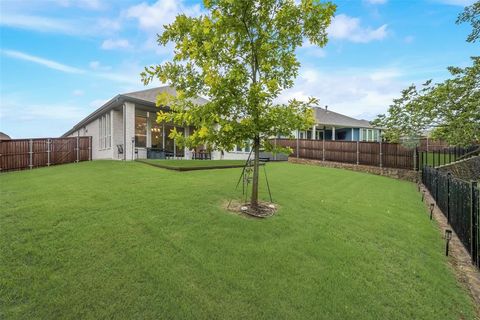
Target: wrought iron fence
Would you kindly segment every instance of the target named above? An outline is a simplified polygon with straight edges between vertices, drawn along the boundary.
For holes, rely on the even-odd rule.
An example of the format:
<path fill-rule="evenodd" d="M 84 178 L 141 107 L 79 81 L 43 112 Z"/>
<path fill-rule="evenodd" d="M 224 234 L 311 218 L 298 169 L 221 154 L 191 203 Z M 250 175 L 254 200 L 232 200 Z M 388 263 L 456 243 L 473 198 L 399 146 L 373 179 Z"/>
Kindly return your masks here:
<path fill-rule="evenodd" d="M 462 158 L 476 150 L 480 149 L 480 145 L 473 145 L 468 147 L 447 147 L 437 148 L 433 150 L 427 151 L 419 151 L 419 155 L 420 169 L 427 165 L 428 166 L 436 167 L 448 164 L 457 161 Z"/>
<path fill-rule="evenodd" d="M 439 170 L 429 166 L 425 166 L 422 171 L 422 181 L 433 197 L 441 210 L 466 249 L 470 254 L 472 259 L 472 263 L 480 268 L 480 220 L 479 191 L 477 182 L 473 181 L 469 182 L 454 177 L 450 174 Z"/>

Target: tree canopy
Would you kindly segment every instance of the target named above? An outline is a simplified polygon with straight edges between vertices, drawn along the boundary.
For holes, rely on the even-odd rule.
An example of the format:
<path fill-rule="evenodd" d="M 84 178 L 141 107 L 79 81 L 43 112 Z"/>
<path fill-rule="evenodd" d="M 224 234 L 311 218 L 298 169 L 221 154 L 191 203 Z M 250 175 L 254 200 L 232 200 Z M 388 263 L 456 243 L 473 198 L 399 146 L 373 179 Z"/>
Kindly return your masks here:
<path fill-rule="evenodd" d="M 389 141 L 398 142 L 402 136 L 412 138 L 417 137 L 426 130 L 432 130 L 433 137 L 444 140 L 453 145 L 468 145 L 480 141 L 480 57 L 471 57 L 472 65 L 464 68 L 454 67 L 448 67 L 451 77 L 443 82 L 434 84 L 430 80 L 420 87 L 412 85 L 403 91 L 401 98 L 395 99 L 389 108 L 387 115 L 379 115 L 374 123 L 385 128 L 385 136 Z"/>
<path fill-rule="evenodd" d="M 300 66 L 295 50 L 306 41 L 323 48 L 327 42 L 327 28 L 337 7 L 331 3 L 314 0 L 302 0 L 298 3 L 292 0 L 205 0 L 204 5 L 207 12 L 199 17 L 189 17 L 183 14 L 177 16 L 172 24 L 165 26 L 165 31 L 157 38 L 160 45 L 174 43 L 175 47 L 173 60 L 159 65 L 147 67 L 141 76 L 147 85 L 154 77 L 177 88 L 177 97 L 162 95 L 158 97 L 157 105 L 168 105 L 173 112 L 159 112 L 157 121 L 172 121 L 178 124 L 195 126 L 197 130 L 187 137 L 174 130 L 171 135 L 176 141 L 189 147 L 206 144 L 215 149 L 232 150 L 235 145 L 244 145 L 250 141 L 255 151 L 255 161 L 253 181 L 252 204 L 257 205 L 258 187 L 258 157 L 260 148 L 273 149 L 268 139 L 277 135 L 291 135 L 292 131 L 311 125 L 312 121 L 311 107 L 318 102 L 313 97 L 306 101 L 291 100 L 287 103 L 276 103 L 276 99 L 284 89 L 292 87 Z M 205 96 L 210 100 L 203 106 L 194 105 L 192 97 Z"/>
<path fill-rule="evenodd" d="M 476 42 L 480 37 L 480 0 L 471 5 L 466 7 L 462 13 L 458 17 L 456 23 L 458 24 L 468 22 L 472 25 L 472 31 L 467 38 L 467 42 Z"/>

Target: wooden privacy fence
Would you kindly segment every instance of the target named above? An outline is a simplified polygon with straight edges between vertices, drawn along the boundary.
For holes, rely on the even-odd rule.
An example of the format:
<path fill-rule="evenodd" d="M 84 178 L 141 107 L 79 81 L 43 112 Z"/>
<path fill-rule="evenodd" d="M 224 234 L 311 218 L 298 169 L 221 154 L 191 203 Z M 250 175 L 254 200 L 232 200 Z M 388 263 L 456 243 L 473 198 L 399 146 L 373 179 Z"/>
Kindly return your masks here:
<path fill-rule="evenodd" d="M 50 138 L 24 139 L 4 140 L 0 140 L 0 172 L 15 170 L 31 169 L 33 168 L 68 163 L 83 161 L 87 161 L 92 159 L 91 153 L 92 149 L 91 137 Z"/>
<path fill-rule="evenodd" d="M 294 151 L 290 156 L 294 157 L 355 164 L 415 170 L 419 169 L 418 153 L 416 149 L 409 149 L 399 144 L 379 142 L 336 141 L 311 140 L 301 139 L 276 139 L 276 144 L 280 146 L 289 147 Z"/>
<path fill-rule="evenodd" d="M 449 223 L 461 241 L 465 248 L 470 254 L 473 264 L 480 268 L 480 193 L 476 181 L 466 181 L 453 177 L 450 173 L 442 172 L 437 169 L 427 166 L 422 169 L 422 181 L 447 219 Z"/>

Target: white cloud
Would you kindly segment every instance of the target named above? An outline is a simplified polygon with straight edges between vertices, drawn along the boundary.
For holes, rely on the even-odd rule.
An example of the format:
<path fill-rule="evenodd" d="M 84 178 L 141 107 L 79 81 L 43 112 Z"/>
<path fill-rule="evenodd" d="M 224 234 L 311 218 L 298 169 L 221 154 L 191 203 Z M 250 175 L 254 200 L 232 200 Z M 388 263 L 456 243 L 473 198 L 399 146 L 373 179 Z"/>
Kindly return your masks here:
<path fill-rule="evenodd" d="M 159 0 L 152 4 L 143 3 L 130 7 L 122 13 L 122 17 L 135 20 L 137 21 L 139 29 L 145 31 L 145 42 L 142 48 L 146 50 L 153 50 L 158 54 L 164 56 L 170 55 L 173 51 L 173 46 L 170 42 L 166 47 L 158 46 L 157 41 L 157 34 L 161 34 L 164 29 L 164 25 L 171 24 L 177 15 L 182 13 L 188 16 L 198 16 L 203 13 L 200 4 L 190 5 L 186 5 L 183 0 Z"/>
<path fill-rule="evenodd" d="M 66 19 L 49 17 L 26 14 L 17 14 L 17 11 L 12 11 L 4 10 L 0 16 L 0 25 L 7 27 L 28 30 L 37 32 L 63 34 L 77 36 L 89 36 L 110 35 L 121 29 L 121 25 L 119 19 L 95 18 Z"/>
<path fill-rule="evenodd" d="M 2 50 L 1 53 L 7 56 L 17 59 L 33 62 L 47 67 L 48 68 L 68 73 L 80 74 L 85 72 L 84 70 L 66 65 L 55 61 L 46 59 L 31 55 L 22 52 L 11 50 Z"/>
<path fill-rule="evenodd" d="M 449 5 L 461 6 L 463 7 L 471 5 L 476 1 L 474 0 L 436 0 L 436 2 L 437 2 Z"/>
<path fill-rule="evenodd" d="M 284 91 L 278 101 L 285 102 L 293 98 L 304 100 L 312 96 L 318 98 L 321 106 L 328 105 L 331 110 L 354 117 L 360 114 L 364 117 L 372 117 L 377 114 L 385 112 L 394 98 L 398 97 L 400 92 L 406 85 L 402 79 L 403 74 L 400 70 L 393 68 L 356 70 L 338 70 L 334 73 L 320 71 L 313 68 L 302 68 L 293 88 Z"/>
<path fill-rule="evenodd" d="M 74 89 L 76 90 L 73 90 L 72 94 L 75 96 L 80 96 L 84 95 L 84 91 L 79 89 Z"/>
<path fill-rule="evenodd" d="M 101 9 L 104 7 L 101 1 L 99 0 L 56 0 L 52 1 L 55 2 L 62 6 L 67 7 L 77 7 L 87 9 L 91 9 L 96 10 Z"/>
<path fill-rule="evenodd" d="M 102 65 L 99 61 L 92 61 L 89 63 L 89 67 L 93 70 L 97 70 L 106 71 L 113 69 L 112 68 L 111 66 L 106 66 Z"/>
<path fill-rule="evenodd" d="M 374 5 L 380 4 L 384 4 L 388 1 L 386 0 L 364 0 L 366 3 Z"/>
<path fill-rule="evenodd" d="M 385 24 L 375 29 L 368 27 L 362 27 L 359 18 L 350 17 L 344 14 L 338 14 L 333 20 L 327 31 L 329 36 L 334 39 L 346 40 L 357 43 L 367 43 L 376 40 L 380 40 L 384 39 L 387 35 L 387 25 Z"/>
<path fill-rule="evenodd" d="M 15 138 L 52 137 L 59 136 L 68 130 L 71 126 L 94 110 L 88 106 L 79 106 L 67 101 L 53 101 L 37 102 L 37 97 L 31 95 L 30 91 L 24 92 L 11 92 L 4 94 L 0 100 L 0 129 Z M 45 125 L 52 123 L 56 125 Z"/>
<path fill-rule="evenodd" d="M 50 104 L 41 104 L 26 102 L 22 100 L 12 99 L 7 97 L 7 98 L 2 99 L 0 109 L 1 110 L 0 117 L 2 119 L 7 123 L 11 123 L 13 121 L 22 121 L 55 120 L 75 120 L 84 116 L 87 111 L 77 106 L 72 105 L 68 103 L 62 104 L 48 103 Z"/>
<path fill-rule="evenodd" d="M 137 19 L 139 24 L 139 27 L 144 30 L 154 30 L 157 32 L 162 32 L 164 24 L 171 24 L 179 13 L 183 13 L 189 16 L 197 16 L 201 14 L 201 7 L 197 4 L 192 6 L 188 6 L 184 4 L 183 0 L 159 0 L 151 5 L 144 2 L 138 5 L 133 6 L 127 9 L 125 13 L 126 17 Z"/>
<path fill-rule="evenodd" d="M 117 40 L 110 39 L 106 39 L 108 40 L 104 40 L 101 46 L 102 49 L 107 50 L 118 49 L 122 49 L 129 48 L 130 46 L 129 41 L 125 39 L 115 39 Z"/>
<path fill-rule="evenodd" d="M 307 55 L 312 56 L 318 58 L 322 58 L 326 57 L 327 53 L 325 49 L 323 48 L 318 47 L 318 46 L 313 44 L 307 40 L 305 40 L 303 45 L 299 49 L 307 54 Z"/>
<path fill-rule="evenodd" d="M 142 68 L 138 66 L 126 66 L 119 69 L 124 70 L 122 73 L 112 72 L 106 72 L 109 67 L 102 67 L 98 61 L 91 61 L 90 66 L 94 71 L 89 71 L 65 65 L 58 62 L 21 52 L 12 50 L 2 50 L 1 53 L 12 58 L 33 62 L 51 69 L 61 71 L 67 73 L 78 74 L 105 79 L 121 83 L 137 85 L 141 84 L 140 75 L 139 75 Z"/>
<path fill-rule="evenodd" d="M 57 32 L 65 34 L 76 34 L 81 33 L 78 28 L 73 25 L 70 21 L 66 20 L 53 18 L 43 17 L 31 15 L 27 15 L 11 14 L 1 14 L 0 25 L 4 26 L 17 28 L 37 31 L 42 32 Z"/>

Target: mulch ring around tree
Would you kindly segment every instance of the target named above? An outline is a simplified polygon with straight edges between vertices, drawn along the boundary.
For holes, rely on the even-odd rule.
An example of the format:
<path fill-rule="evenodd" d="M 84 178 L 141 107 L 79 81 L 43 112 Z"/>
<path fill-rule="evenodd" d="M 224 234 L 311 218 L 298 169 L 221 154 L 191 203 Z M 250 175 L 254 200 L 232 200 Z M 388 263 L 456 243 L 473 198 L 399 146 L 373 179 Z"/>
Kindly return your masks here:
<path fill-rule="evenodd" d="M 259 201 L 258 205 L 254 208 L 248 203 L 241 202 L 236 200 L 232 200 L 232 201 L 224 203 L 224 209 L 225 209 L 233 213 L 247 217 L 258 218 L 267 218 L 273 216 L 277 212 L 278 206 L 274 204 L 267 202 Z"/>

